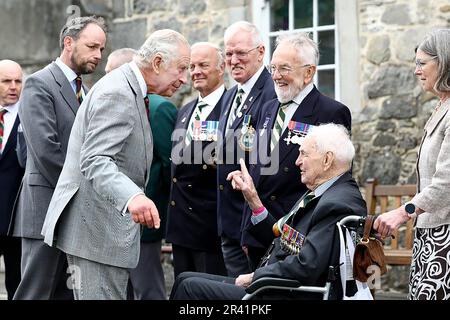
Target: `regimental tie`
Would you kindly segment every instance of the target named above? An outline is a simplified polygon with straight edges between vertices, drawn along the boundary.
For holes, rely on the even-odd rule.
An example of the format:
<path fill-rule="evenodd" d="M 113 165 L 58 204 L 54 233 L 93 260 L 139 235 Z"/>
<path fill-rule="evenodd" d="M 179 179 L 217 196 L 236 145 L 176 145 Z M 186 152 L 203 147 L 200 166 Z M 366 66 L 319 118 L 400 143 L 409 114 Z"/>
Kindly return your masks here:
<path fill-rule="evenodd" d="M 288 106 L 293 102 L 291 101 L 290 101 L 286 103 L 281 103 L 278 112 L 274 128 L 272 132 L 271 143 L 271 151 L 273 151 L 275 147 L 278 143 L 282 134 L 283 127 L 285 119 L 285 111 Z"/>
<path fill-rule="evenodd" d="M 150 113 L 149 104 L 150 104 L 148 96 L 145 96 L 144 98 L 145 108 L 147 116 L 147 117 L 150 121 Z"/>
<path fill-rule="evenodd" d="M 229 128 L 231 128 L 233 124 L 241 109 L 242 97 L 244 93 L 244 89 L 240 88 L 237 93 L 233 104 L 232 111 L 230 114 L 229 119 L 229 123 L 228 121 Z"/>
<path fill-rule="evenodd" d="M 201 120 L 201 114 L 202 110 L 209 105 L 203 101 L 199 101 L 194 111 L 194 120 L 199 121 Z M 193 133 L 194 121 L 190 121 L 186 135 L 185 141 L 185 145 L 188 146 L 192 140 Z"/>
<path fill-rule="evenodd" d="M 79 76 L 77 76 L 75 80 L 76 84 L 76 96 L 80 106 L 83 100 L 82 91 L 82 78 Z"/>
<path fill-rule="evenodd" d="M 4 116 L 8 111 L 5 109 L 0 107 L 0 152 L 1 154 L 3 144 L 4 126 Z"/>

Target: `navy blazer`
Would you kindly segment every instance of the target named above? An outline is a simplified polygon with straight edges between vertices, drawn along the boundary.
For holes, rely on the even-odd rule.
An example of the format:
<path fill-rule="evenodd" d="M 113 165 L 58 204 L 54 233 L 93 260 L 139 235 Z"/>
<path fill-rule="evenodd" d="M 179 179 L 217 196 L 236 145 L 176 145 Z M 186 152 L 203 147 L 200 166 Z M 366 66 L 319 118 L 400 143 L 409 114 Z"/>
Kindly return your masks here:
<path fill-rule="evenodd" d="M 268 175 L 261 175 L 261 169 L 269 167 L 271 164 L 261 164 L 261 160 L 257 165 L 250 166 L 249 172 L 252 177 L 257 190 L 263 204 L 267 209 L 275 218 L 279 218 L 285 215 L 292 207 L 307 189 L 305 185 L 301 183 L 301 176 L 299 168 L 294 164 L 299 154 L 299 145 L 291 143 L 288 146 L 286 139 L 289 131 L 288 127 L 283 133 L 278 144 L 279 148 L 275 147 L 274 151 L 279 150 L 279 164 L 277 169 Z M 349 109 L 341 103 L 329 98 L 318 91 L 314 85 L 313 90 L 309 93 L 298 107 L 293 116 L 292 120 L 303 123 L 314 125 L 333 122 L 334 123 L 343 125 L 350 130 L 351 126 L 351 114 Z M 261 131 L 266 121 L 267 128 L 274 128 L 279 106 L 279 101 L 275 99 L 269 102 L 264 105 L 258 121 L 259 127 Z M 259 247 L 264 247 L 246 231 L 247 227 L 251 224 L 251 210 L 246 203 L 244 210 L 241 228 L 242 235 L 241 244 Z M 269 154 L 272 129 L 268 129 L 263 131 L 267 140 L 267 154 Z"/>
<path fill-rule="evenodd" d="M 0 199 L 0 235 L 7 235 L 9 225 L 15 200 L 24 174 L 24 169 L 19 164 L 16 151 L 17 131 L 20 122 L 18 114 L 3 151 L 0 155 L 0 182 L 1 186 Z"/>
<path fill-rule="evenodd" d="M 226 135 L 226 125 L 233 101 L 238 89 L 237 84 L 225 94 L 223 101 L 223 113 L 219 125 L 219 129 L 222 134 L 223 143 L 219 147 L 219 162 L 217 169 L 217 178 L 218 192 L 217 201 L 218 231 L 220 236 L 224 236 L 240 241 L 240 228 L 242 216 L 242 212 L 245 201 L 241 192 L 233 189 L 230 182 L 225 180 L 229 173 L 240 168 L 238 155 L 244 153 L 238 145 L 237 137 L 234 134 L 234 130 L 240 131 L 244 117 L 237 117 L 227 135 Z M 276 98 L 273 81 L 268 71 L 264 69 L 243 104 L 242 111 L 243 115 L 251 115 L 250 124 L 253 128 L 257 128 L 258 115 L 263 104 L 268 101 Z M 245 160 L 248 165 L 248 152 L 245 152 Z"/>
<path fill-rule="evenodd" d="M 293 218 L 288 224 L 304 235 L 305 239 L 298 255 L 290 255 L 280 248 L 280 238 L 275 238 L 267 265 L 258 268 L 254 274 L 253 281 L 263 277 L 288 278 L 298 280 L 302 285 L 311 286 L 324 286 L 328 275 L 328 266 L 339 266 L 340 242 L 336 222 L 349 215 L 367 216 L 366 204 L 362 197 L 357 184 L 348 172 L 343 175 L 319 197 L 313 199 L 303 208 L 299 209 Z M 255 234 L 262 243 L 269 244 L 274 238 L 271 228 L 277 219 L 269 214 L 265 220 L 251 227 L 249 231 Z M 342 291 L 340 277 L 332 285 L 330 299 L 338 299 L 342 297 Z"/>
<path fill-rule="evenodd" d="M 200 251 L 216 252 L 220 251 L 220 239 L 217 234 L 217 223 L 216 204 L 217 200 L 216 183 L 216 167 L 209 162 L 215 142 L 204 142 L 192 140 L 188 148 L 183 148 L 181 155 L 190 154 L 189 160 L 180 164 L 174 164 L 174 156 L 172 152 L 172 181 L 167 226 L 166 240 L 177 245 Z M 175 132 L 179 129 L 186 129 L 199 99 L 195 99 L 183 107 L 179 112 L 175 128 Z M 221 113 L 223 96 L 208 116 L 207 120 L 219 121 Z M 173 141 L 174 151 L 177 144 L 184 143 L 184 134 L 179 140 Z M 199 149 L 204 155 L 199 162 L 194 162 L 195 158 L 199 156 Z"/>

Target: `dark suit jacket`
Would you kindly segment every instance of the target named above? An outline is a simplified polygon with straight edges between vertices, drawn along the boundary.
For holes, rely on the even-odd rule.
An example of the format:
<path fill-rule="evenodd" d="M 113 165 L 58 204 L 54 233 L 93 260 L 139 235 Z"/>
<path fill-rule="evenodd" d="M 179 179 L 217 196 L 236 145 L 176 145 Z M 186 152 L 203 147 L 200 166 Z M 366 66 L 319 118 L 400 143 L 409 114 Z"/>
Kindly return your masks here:
<path fill-rule="evenodd" d="M 216 168 L 208 162 L 209 154 L 202 157 L 201 163 L 194 162 L 194 157 L 199 156 L 199 150 L 206 154 L 205 148 L 209 149 L 216 143 L 196 141 L 192 140 L 188 147 L 183 149 L 183 155 L 190 154 L 189 159 L 180 164 L 172 164 L 172 182 L 166 240 L 171 243 L 188 248 L 201 251 L 218 252 L 220 248 L 220 242 L 217 232 L 217 224 L 216 203 L 217 199 L 216 186 Z M 179 112 L 175 129 L 187 129 L 189 122 L 199 99 L 195 99 L 183 107 Z M 220 117 L 223 95 L 206 120 L 218 121 Z M 174 141 L 174 145 L 179 142 Z"/>
<path fill-rule="evenodd" d="M 79 103 L 71 86 L 61 69 L 54 62 L 30 76 L 25 83 L 21 97 L 21 106 L 19 110 L 19 115 L 23 128 L 27 149 L 27 161 L 24 179 L 16 206 L 13 213 L 14 217 L 11 226 L 14 235 L 27 238 L 42 239 L 41 231 L 49 204 L 64 163 L 67 150 L 68 142 L 74 120 L 79 107 Z"/>
<path fill-rule="evenodd" d="M 290 143 L 288 146 L 285 140 L 290 129 L 286 129 L 281 137 L 279 141 L 279 163 L 278 170 L 269 175 L 261 175 L 261 170 L 264 166 L 260 160 L 258 165 L 254 166 L 250 166 L 250 173 L 253 179 L 259 195 L 264 205 L 275 218 L 279 218 L 286 215 L 300 197 L 307 189 L 305 185 L 301 183 L 301 176 L 299 168 L 294 164 L 299 154 L 299 145 Z M 350 110 L 344 105 L 323 95 L 314 87 L 312 91 L 307 95 L 295 112 L 292 118 L 293 121 L 316 125 L 331 122 L 344 125 L 349 131 L 351 127 L 351 117 Z M 266 128 L 274 128 L 279 106 L 279 102 L 275 99 L 264 105 L 258 121 L 260 131 L 266 119 L 271 118 Z M 250 218 L 252 213 L 248 205 L 246 203 L 244 211 L 241 228 L 242 234 L 241 244 L 262 247 L 245 229 L 251 224 Z M 267 141 L 267 154 L 269 154 L 270 144 L 271 130 L 265 130 Z M 274 153 L 276 152 L 278 148 L 274 148 Z"/>
<path fill-rule="evenodd" d="M 170 189 L 170 179 L 171 163 L 170 159 L 171 153 L 171 136 L 174 129 L 178 111 L 174 104 L 162 97 L 154 94 L 149 95 L 150 122 L 153 138 L 153 158 L 150 170 L 150 176 L 147 184 L 145 193 L 149 198 L 153 200 L 158 210 L 161 221 L 160 229 L 154 229 L 144 228 L 141 240 L 145 242 L 152 242 L 160 240 L 165 236 L 166 223 Z"/>
<path fill-rule="evenodd" d="M 358 186 L 349 173 L 345 173 L 321 196 L 310 201 L 305 208 L 300 208 L 295 215 L 290 225 L 306 236 L 302 247 L 298 255 L 289 255 L 280 248 L 280 237 L 274 240 L 271 254 L 267 265 L 258 268 L 254 274 L 253 281 L 263 277 L 285 278 L 298 280 L 303 285 L 311 285 L 324 286 L 328 275 L 328 266 L 339 266 L 340 242 L 336 224 L 340 219 L 350 215 L 367 216 L 366 204 L 359 190 Z M 249 232 L 253 233 L 264 245 L 269 245 L 273 238 L 272 226 L 278 220 L 269 214 L 265 220 L 249 228 Z M 343 296 L 339 277 L 332 286 L 331 298 L 338 298 Z"/>
<path fill-rule="evenodd" d="M 241 192 L 233 189 L 230 182 L 225 180 L 229 173 L 240 168 L 238 156 L 243 152 L 238 145 L 237 138 L 233 135 L 233 131 L 229 129 L 229 134 L 225 136 L 228 117 L 233 101 L 239 87 L 235 86 L 227 92 L 223 100 L 223 105 L 224 111 L 221 118 L 219 126 L 224 142 L 219 148 L 219 159 L 223 159 L 223 164 L 219 163 L 217 171 L 218 196 L 217 200 L 218 230 L 220 236 L 224 235 L 238 241 L 240 240 L 240 228 L 243 208 L 245 201 Z M 258 115 L 263 104 L 268 101 L 276 98 L 273 81 L 268 71 L 264 69 L 257 81 L 244 102 L 242 109 L 243 115 L 251 115 L 250 125 L 256 129 L 258 125 Z M 231 129 L 240 131 L 244 116 L 236 118 Z M 245 158 L 247 165 L 249 161 L 248 152 L 245 152 Z"/>
<path fill-rule="evenodd" d="M 0 154 L 0 183 L 1 187 L 0 198 L 0 235 L 7 235 L 8 227 L 10 223 L 14 202 L 17 195 L 24 172 L 24 169 L 19 164 L 16 152 L 17 129 L 19 124 L 19 117 L 17 116 L 11 132 L 5 145 L 3 153 Z"/>

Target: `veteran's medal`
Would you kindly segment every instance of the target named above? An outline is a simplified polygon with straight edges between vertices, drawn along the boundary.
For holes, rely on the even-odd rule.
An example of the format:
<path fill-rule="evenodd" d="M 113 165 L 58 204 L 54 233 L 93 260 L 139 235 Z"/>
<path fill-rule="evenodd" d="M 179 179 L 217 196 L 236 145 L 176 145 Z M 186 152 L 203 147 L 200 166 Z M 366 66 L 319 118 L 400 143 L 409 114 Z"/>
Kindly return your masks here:
<path fill-rule="evenodd" d="M 247 133 L 249 127 L 251 116 L 252 115 L 245 115 L 243 120 L 243 124 L 241 130 L 241 134 L 244 135 Z"/>
<path fill-rule="evenodd" d="M 262 130 L 261 129 L 260 133 L 261 138 L 264 134 L 267 128 L 268 124 L 270 120 L 270 117 L 266 117 L 265 122 L 264 122 Z"/>
<path fill-rule="evenodd" d="M 193 131 L 192 140 L 196 141 L 200 139 L 201 129 L 201 122 L 199 120 L 195 120 L 193 123 Z"/>
<path fill-rule="evenodd" d="M 291 142 L 292 138 L 291 139 L 292 132 L 293 128 L 294 130 L 295 122 L 291 120 L 288 125 L 288 129 L 289 129 L 287 138 L 286 138 L 283 140 L 287 142 L 286 143 L 288 146 Z"/>
<path fill-rule="evenodd" d="M 202 141 L 206 141 L 207 139 L 207 121 L 201 121 L 201 132 L 199 136 L 199 140 Z"/>
<path fill-rule="evenodd" d="M 255 141 L 255 129 L 250 125 L 247 130 L 245 134 L 241 134 L 240 138 L 238 142 L 242 150 L 247 151 L 251 151 L 253 148 Z"/>

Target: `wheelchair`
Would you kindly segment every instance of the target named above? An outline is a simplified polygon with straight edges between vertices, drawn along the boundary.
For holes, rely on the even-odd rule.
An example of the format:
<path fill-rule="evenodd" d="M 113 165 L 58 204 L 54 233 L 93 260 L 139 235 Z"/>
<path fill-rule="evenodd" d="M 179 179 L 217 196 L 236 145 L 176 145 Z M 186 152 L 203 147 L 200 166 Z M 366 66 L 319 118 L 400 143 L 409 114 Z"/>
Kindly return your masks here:
<path fill-rule="evenodd" d="M 255 298 L 259 294 L 266 293 L 274 290 L 278 290 L 282 292 L 291 293 L 298 292 L 320 294 L 322 295 L 323 300 L 328 300 L 330 291 L 331 285 L 337 278 L 340 266 L 329 266 L 327 280 L 324 287 L 316 286 L 302 286 L 299 281 L 291 279 L 264 277 L 257 280 L 249 285 L 246 289 L 246 294 L 241 300 L 250 300 Z M 337 224 L 337 227 L 341 226 L 348 229 L 355 237 L 361 237 L 364 231 L 365 217 L 353 215 L 342 218 Z"/>

